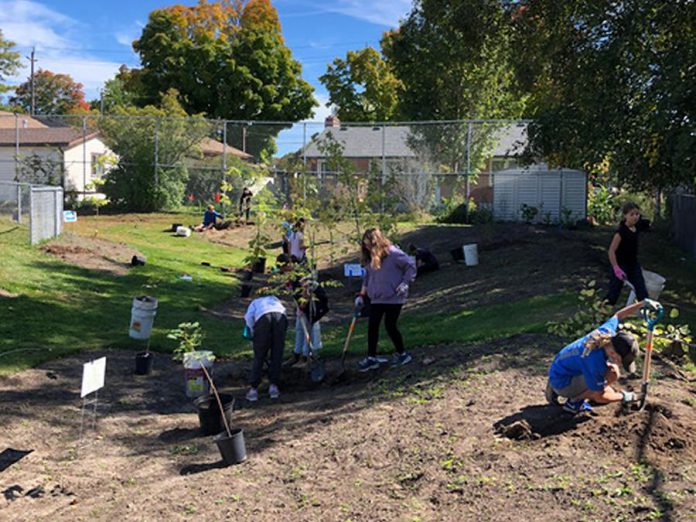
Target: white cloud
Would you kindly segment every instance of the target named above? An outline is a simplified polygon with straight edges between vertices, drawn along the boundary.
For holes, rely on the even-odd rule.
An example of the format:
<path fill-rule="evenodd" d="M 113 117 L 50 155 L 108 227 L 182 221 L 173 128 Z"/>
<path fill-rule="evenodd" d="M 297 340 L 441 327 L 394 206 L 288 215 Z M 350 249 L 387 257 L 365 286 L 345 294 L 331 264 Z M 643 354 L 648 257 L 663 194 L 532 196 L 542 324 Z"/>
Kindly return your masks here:
<path fill-rule="evenodd" d="M 394 27 L 398 26 L 399 20 L 404 17 L 410 12 L 412 5 L 411 0 L 388 0 L 384 1 L 366 0 L 337 0 L 329 5 L 321 7 L 327 11 L 334 12 L 379 25 L 390 27 Z"/>
<path fill-rule="evenodd" d="M 306 121 L 319 122 L 323 123 L 326 117 L 327 117 L 332 113 L 331 108 L 327 107 L 327 105 L 329 102 L 329 98 L 327 94 L 323 94 L 315 93 L 315 97 L 320 105 L 313 109 L 313 114 L 310 120 Z"/>
<path fill-rule="evenodd" d="M 69 74 L 74 80 L 83 84 L 87 99 L 96 98 L 102 84 L 116 73 L 122 62 L 107 61 L 97 58 L 86 49 L 84 37 L 89 33 L 89 28 L 84 27 L 77 21 L 40 3 L 29 0 L 0 0 L 0 27 L 3 31 L 4 37 L 14 42 L 23 55 L 27 55 L 32 47 L 36 47 L 37 67 L 49 70 L 53 72 Z M 29 64 L 24 60 L 24 66 L 15 77 L 8 79 L 11 84 L 18 84 L 26 80 L 29 75 Z"/>

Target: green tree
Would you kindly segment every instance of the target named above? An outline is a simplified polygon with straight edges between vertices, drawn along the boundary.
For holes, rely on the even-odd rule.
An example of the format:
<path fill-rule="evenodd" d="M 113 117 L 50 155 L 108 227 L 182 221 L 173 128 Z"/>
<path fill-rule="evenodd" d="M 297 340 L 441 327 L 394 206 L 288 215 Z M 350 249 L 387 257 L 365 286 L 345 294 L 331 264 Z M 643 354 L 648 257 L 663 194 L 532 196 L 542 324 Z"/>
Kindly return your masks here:
<path fill-rule="evenodd" d="M 385 34 L 382 40 L 383 53 L 402 86 L 399 93 L 400 110 L 406 118 L 414 121 L 512 118 L 519 117 L 524 106 L 524 99 L 514 87 L 515 79 L 510 63 L 511 48 L 509 16 L 500 0 L 417 0 L 412 10 L 395 31 Z M 421 159 L 434 167 L 440 172 L 476 174 L 494 141 L 497 127 L 493 125 L 479 125 L 474 127 L 457 123 L 412 126 L 411 147 L 420 153 Z"/>
<path fill-rule="evenodd" d="M 140 90 L 137 84 L 137 76 L 134 72 L 124 65 L 122 65 L 117 74 L 112 78 L 106 81 L 101 91 L 100 99 L 90 100 L 90 106 L 95 109 L 99 110 L 105 114 L 109 114 L 117 107 L 125 107 L 135 105 L 140 95 Z"/>
<path fill-rule="evenodd" d="M 160 107 L 148 106 L 142 108 L 117 106 L 114 110 L 115 117 L 106 116 L 99 119 L 99 129 L 106 143 L 118 158 L 117 165 L 106 174 L 103 190 L 113 205 L 127 210 L 149 212 L 176 208 L 183 203 L 188 175 L 184 158 L 198 155 L 198 145 L 210 132 L 209 124 L 200 116 L 188 117 L 178 101 L 178 93 L 172 90 L 165 94 Z"/>
<path fill-rule="evenodd" d="M 47 70 L 40 69 L 34 73 L 34 82 L 35 102 L 34 113 L 40 115 L 48 115 L 52 114 L 61 115 L 87 112 L 90 108 L 84 97 L 83 84 L 74 81 L 68 74 L 57 74 Z M 31 110 L 31 78 L 15 88 L 15 96 L 10 99 L 10 104 L 27 111 Z"/>
<path fill-rule="evenodd" d="M 4 83 L 8 77 L 13 76 L 18 70 L 20 66 L 20 53 L 12 50 L 15 44 L 11 41 L 4 39 L 2 31 L 0 28 L 0 93 L 6 92 L 12 88 Z"/>
<path fill-rule="evenodd" d="M 337 115 L 341 120 L 357 122 L 362 121 L 388 121 L 398 116 L 398 95 L 401 84 L 392 71 L 390 66 L 374 48 L 367 47 L 359 51 L 348 51 L 345 59 L 337 58 L 329 65 L 325 74 L 319 78 L 328 90 L 330 103 L 337 107 Z"/>
<path fill-rule="evenodd" d="M 614 3 L 573 0 L 558 2 L 551 0 L 520 1 L 512 7 L 514 33 L 513 46 L 526 51 L 518 53 L 515 68 L 520 84 L 529 94 L 529 114 L 535 121 L 530 130 L 530 153 L 550 158 L 553 163 L 582 168 L 594 173 L 608 165 L 611 177 L 635 189 L 660 189 L 684 183 L 696 184 L 696 134 L 693 129 L 696 106 L 696 88 L 693 79 L 696 60 L 696 4 L 692 2 L 656 2 L 648 0 Z"/>
<path fill-rule="evenodd" d="M 155 103 L 162 92 L 174 87 L 179 91 L 181 104 L 188 113 L 205 113 L 208 117 L 243 120 L 297 121 L 309 116 L 316 103 L 312 95 L 313 89 L 301 76 L 301 65 L 292 58 L 291 51 L 284 43 L 276 10 L 271 5 L 269 0 L 203 2 L 191 7 L 177 5 L 152 12 L 139 40 L 134 43 L 134 49 L 140 54 L 142 65 L 138 79 L 142 86 L 142 103 Z M 258 156 L 262 150 L 272 149 L 272 139 L 283 127 L 269 127 L 257 132 L 264 134 L 251 141 L 247 151 Z M 241 141 L 241 127 L 228 135 L 229 141 L 238 145 Z"/>

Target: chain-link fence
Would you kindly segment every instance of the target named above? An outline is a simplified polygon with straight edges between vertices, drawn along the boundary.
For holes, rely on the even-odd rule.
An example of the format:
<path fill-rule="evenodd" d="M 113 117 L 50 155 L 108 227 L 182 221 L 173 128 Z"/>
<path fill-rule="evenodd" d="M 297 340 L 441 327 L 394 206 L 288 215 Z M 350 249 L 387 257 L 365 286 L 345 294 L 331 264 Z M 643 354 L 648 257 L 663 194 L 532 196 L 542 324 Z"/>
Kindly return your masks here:
<path fill-rule="evenodd" d="M 104 191 L 113 204 L 128 202 L 130 207 L 141 210 L 176 206 L 182 203 L 202 205 L 219 201 L 221 190 L 235 205 L 244 185 L 250 184 L 255 175 L 252 165 L 263 163 L 275 193 L 282 199 L 289 199 L 293 178 L 310 177 L 322 195 L 340 190 L 342 176 L 353 176 L 364 180 L 365 191 L 369 188 L 370 180 L 389 187 L 399 210 L 428 212 L 456 201 L 472 201 L 478 206 L 494 210 L 496 173 L 520 168 L 527 139 L 527 120 L 478 120 L 441 122 L 345 123 L 332 116 L 322 122 L 262 122 L 140 116 L 32 116 L 0 113 L 0 181 L 18 181 L 59 185 L 65 189 L 69 205 L 81 200 L 92 200 Z M 540 207 L 548 207 L 549 203 L 542 199 L 531 202 Z M 514 213 L 506 212 L 507 219 L 515 219 Z"/>

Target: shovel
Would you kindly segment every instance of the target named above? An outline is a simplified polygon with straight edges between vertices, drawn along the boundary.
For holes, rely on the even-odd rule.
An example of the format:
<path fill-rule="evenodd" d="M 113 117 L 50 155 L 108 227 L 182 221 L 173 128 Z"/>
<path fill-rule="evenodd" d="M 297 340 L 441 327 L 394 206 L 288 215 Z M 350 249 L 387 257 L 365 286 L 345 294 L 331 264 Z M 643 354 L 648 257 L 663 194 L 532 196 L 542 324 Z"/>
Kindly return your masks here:
<path fill-rule="evenodd" d="M 298 311 L 300 322 L 302 326 L 306 341 L 309 347 L 309 359 L 311 360 L 312 364 L 309 374 L 312 383 L 321 383 L 325 377 L 325 368 L 323 362 L 318 359 L 315 355 L 314 349 L 312 345 L 311 338 L 303 312 L 299 309 Z"/>
<path fill-rule="evenodd" d="M 660 305 L 655 311 L 645 307 L 641 309 L 641 314 L 646 322 L 648 330 L 643 367 L 643 371 L 641 387 L 641 396 L 639 404 L 638 411 L 642 411 L 645 407 L 649 386 L 652 351 L 653 330 L 655 326 L 662 318 L 664 314 L 664 310 Z"/>
<path fill-rule="evenodd" d="M 343 377 L 346 371 L 345 366 L 345 360 L 347 352 L 351 337 L 355 327 L 357 320 L 360 315 L 360 309 L 357 307 L 355 307 L 353 315 L 346 339 L 344 345 L 341 358 L 341 362 L 338 374 L 336 376 L 336 380 L 337 380 Z"/>

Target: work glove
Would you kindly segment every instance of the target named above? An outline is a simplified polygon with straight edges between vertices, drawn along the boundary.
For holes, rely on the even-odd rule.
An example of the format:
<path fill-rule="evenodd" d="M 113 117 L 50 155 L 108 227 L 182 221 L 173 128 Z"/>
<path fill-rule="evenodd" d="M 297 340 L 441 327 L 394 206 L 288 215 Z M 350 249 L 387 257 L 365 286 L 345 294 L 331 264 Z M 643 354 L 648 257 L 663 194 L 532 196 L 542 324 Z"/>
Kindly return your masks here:
<path fill-rule="evenodd" d="M 627 276 L 625 272 L 623 271 L 619 265 L 615 265 L 614 267 L 613 265 L 613 271 L 616 277 L 620 280 L 624 280 Z"/>
<path fill-rule="evenodd" d="M 621 399 L 622 404 L 627 404 L 633 402 L 637 400 L 637 398 L 636 393 L 623 390 L 620 392 L 622 395 L 622 401 Z"/>
<path fill-rule="evenodd" d="M 408 293 L 409 287 L 410 286 L 406 283 L 401 283 L 396 289 L 396 291 L 397 295 L 404 296 Z"/>
<path fill-rule="evenodd" d="M 249 340 L 253 340 L 253 334 L 250 328 L 245 324 L 242 336 L 243 336 L 244 339 Z"/>
<path fill-rule="evenodd" d="M 355 300 L 354 304 L 356 309 L 360 309 L 363 308 L 364 304 L 364 299 L 362 295 L 358 295 Z"/>

